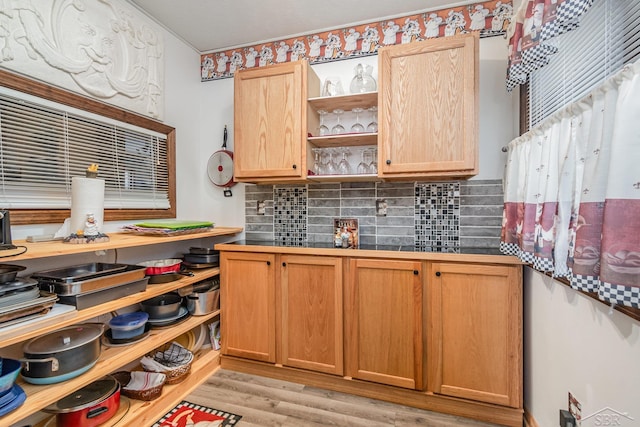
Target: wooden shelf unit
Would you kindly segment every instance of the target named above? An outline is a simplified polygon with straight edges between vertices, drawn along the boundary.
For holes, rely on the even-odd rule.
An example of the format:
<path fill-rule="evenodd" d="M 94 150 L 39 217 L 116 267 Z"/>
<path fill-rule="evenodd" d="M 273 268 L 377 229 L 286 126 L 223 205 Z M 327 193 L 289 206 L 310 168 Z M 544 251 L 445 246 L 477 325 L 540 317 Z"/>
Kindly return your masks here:
<path fill-rule="evenodd" d="M 169 341 L 203 323 L 219 314 L 219 310 L 204 316 L 193 316 L 181 323 L 169 328 L 152 329 L 148 337 L 138 343 L 129 346 L 111 347 L 103 346 L 100 357 L 95 366 L 85 373 L 72 379 L 52 385 L 37 385 L 26 383 L 21 377 L 17 382 L 23 389 L 27 395 L 27 399 L 23 405 L 14 411 L 0 418 L 1 423 L 8 425 L 15 423 L 57 401 L 61 398 L 89 384 L 95 380 L 116 371 L 121 367 L 138 359 Z"/>
<path fill-rule="evenodd" d="M 354 94 L 348 94 L 344 95 L 309 98 L 308 102 L 315 111 L 322 110 L 330 112 L 335 109 L 343 109 L 341 110 L 349 111 L 357 107 L 361 107 L 365 109 L 378 105 L 378 92 L 366 92 L 368 93 Z"/>
<path fill-rule="evenodd" d="M 219 274 L 219 268 L 211 268 L 204 270 L 196 271 L 193 277 L 185 277 L 179 280 L 165 284 L 151 285 L 147 285 L 146 291 L 140 292 L 86 309 L 65 313 L 58 317 L 43 319 L 42 321 L 30 323 L 23 328 L 15 328 L 5 332 L 0 331 L 0 349 L 8 346 L 74 324 L 79 323 L 116 310 L 120 308 L 129 306 L 162 294 L 173 291 L 190 284 L 215 276 Z"/>
<path fill-rule="evenodd" d="M 148 337 L 141 341 L 127 346 L 109 347 L 105 345 L 96 364 L 85 373 L 67 381 L 49 385 L 36 385 L 27 383 L 20 377 L 17 382 L 25 391 L 27 398 L 23 405 L 0 418 L 0 425 L 12 425 L 34 414 L 63 397 L 132 362 L 168 342 L 219 315 L 219 310 L 203 316 L 191 316 L 182 322 L 170 327 L 152 329 Z M 82 322 L 150 298 L 217 275 L 221 272 L 218 267 L 194 271 L 194 276 L 163 284 L 151 285 L 144 291 L 86 309 L 74 311 L 6 331 L 0 333 L 0 348 L 4 348 L 64 327 L 73 324 Z M 207 232 L 170 236 L 143 236 L 126 233 L 110 233 L 110 242 L 82 245 L 53 242 L 29 243 L 22 241 L 13 242 L 18 246 L 27 246 L 27 252 L 11 258 L 11 262 L 16 261 L 59 256 L 105 250 L 161 244 L 212 237 L 237 234 L 243 230 L 239 227 L 219 227 Z M 174 386 L 166 386 L 161 397 L 151 403 L 132 401 L 132 406 L 126 418 L 128 426 L 132 419 L 157 419 L 174 405 L 209 376 L 208 369 L 213 373 L 218 367 L 219 354 L 215 351 L 202 351 L 197 353 L 192 364 L 191 373 L 186 380 Z"/>
<path fill-rule="evenodd" d="M 237 234 L 244 230 L 240 227 L 216 227 L 209 231 L 190 234 L 167 236 L 143 236 L 131 233 L 108 233 L 110 240 L 104 243 L 78 244 L 63 243 L 58 241 L 30 243 L 23 240 L 14 241 L 13 244 L 17 246 L 23 246 L 28 249 L 25 253 L 8 258 L 4 258 L 2 262 L 9 262 L 13 263 L 17 261 L 41 258 L 60 256 L 106 250 L 152 245 L 204 238 Z M 3 251 L 2 255 L 9 256 L 13 253 L 20 253 L 20 248 L 13 250 L 9 250 Z"/>
<path fill-rule="evenodd" d="M 377 144 L 377 132 L 375 133 L 349 133 L 323 136 L 309 137 L 307 140 L 313 145 L 318 148 L 333 147 L 358 146 L 368 146 Z"/>
<path fill-rule="evenodd" d="M 123 426 L 128 425 L 146 426 L 151 425 L 179 403 L 183 400 L 183 398 L 194 390 L 220 368 L 220 352 L 215 350 L 207 349 L 203 349 L 195 355 L 194 361 L 192 363 L 191 374 L 183 381 L 174 385 L 164 385 L 162 394 L 159 398 L 152 401 L 143 401 L 130 399 L 131 404 L 128 412 L 125 416 L 118 424 Z"/>

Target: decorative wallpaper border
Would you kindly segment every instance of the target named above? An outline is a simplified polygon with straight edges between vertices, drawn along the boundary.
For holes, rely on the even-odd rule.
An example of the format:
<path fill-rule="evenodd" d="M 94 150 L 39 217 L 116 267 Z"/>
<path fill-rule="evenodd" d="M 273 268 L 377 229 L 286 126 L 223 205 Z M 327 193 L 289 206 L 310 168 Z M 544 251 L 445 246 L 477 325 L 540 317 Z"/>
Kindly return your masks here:
<path fill-rule="evenodd" d="M 473 2 L 468 5 L 432 11 L 409 16 L 301 36 L 284 40 L 225 50 L 201 55 L 201 82 L 233 77 L 236 70 L 266 66 L 272 64 L 308 59 L 311 64 L 375 55 L 379 47 L 397 44 L 404 44 L 429 38 L 444 37 L 479 30 L 481 38 L 505 34 L 513 14 L 512 0 L 502 1 L 491 0 L 482 2 Z"/>

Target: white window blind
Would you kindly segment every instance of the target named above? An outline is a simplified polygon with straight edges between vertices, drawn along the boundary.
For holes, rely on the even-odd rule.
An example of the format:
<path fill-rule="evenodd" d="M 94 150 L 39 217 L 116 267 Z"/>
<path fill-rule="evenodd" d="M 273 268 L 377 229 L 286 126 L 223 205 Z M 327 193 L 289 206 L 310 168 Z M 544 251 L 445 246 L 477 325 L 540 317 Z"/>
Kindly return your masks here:
<path fill-rule="evenodd" d="M 71 198 L 71 177 L 84 176 L 88 166 L 94 163 L 99 165 L 98 177 L 105 180 L 105 209 L 166 209 L 170 208 L 169 195 L 169 179 L 166 137 L 151 131 L 87 114 L 46 101 L 38 102 L 29 97 L 17 97 L 3 92 L 0 96 L 0 177 L 2 181 L 0 192 L 0 207 L 17 209 L 59 209 L 70 208 Z"/>
<path fill-rule="evenodd" d="M 626 64 L 634 61 L 640 57 L 640 0 L 595 0 L 590 10 L 582 17 L 579 28 L 547 41 L 558 47 L 558 53 L 552 56 L 549 64 L 532 73 L 530 77 L 529 92 L 529 127 L 531 128 L 562 107 L 585 96 L 592 89 L 614 74 Z"/>

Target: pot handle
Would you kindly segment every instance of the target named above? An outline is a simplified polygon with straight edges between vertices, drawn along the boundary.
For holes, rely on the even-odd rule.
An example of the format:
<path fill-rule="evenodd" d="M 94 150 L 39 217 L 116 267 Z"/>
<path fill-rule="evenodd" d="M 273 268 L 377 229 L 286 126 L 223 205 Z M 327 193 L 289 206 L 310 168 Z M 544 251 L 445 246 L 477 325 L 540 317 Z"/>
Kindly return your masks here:
<path fill-rule="evenodd" d="M 101 407 L 91 409 L 87 412 L 86 417 L 88 419 L 94 418 L 108 411 L 110 409 L 109 408 L 105 406 L 101 406 Z"/>
<path fill-rule="evenodd" d="M 38 359 L 29 359 L 27 358 L 17 359 L 21 362 L 25 363 L 25 370 L 29 371 L 29 363 L 46 363 L 51 362 L 51 371 L 56 373 L 59 369 L 59 362 L 57 358 L 53 357 L 48 357 L 50 358 Z"/>

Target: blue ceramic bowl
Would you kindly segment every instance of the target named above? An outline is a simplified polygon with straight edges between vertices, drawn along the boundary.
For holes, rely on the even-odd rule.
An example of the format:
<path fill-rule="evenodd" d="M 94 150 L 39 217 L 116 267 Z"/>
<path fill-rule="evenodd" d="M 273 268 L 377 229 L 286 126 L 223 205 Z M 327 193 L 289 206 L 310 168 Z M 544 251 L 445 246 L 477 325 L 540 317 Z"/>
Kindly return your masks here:
<path fill-rule="evenodd" d="M 3 357 L 1 365 L 2 367 L 0 377 L 0 397 L 6 393 L 10 391 L 13 386 L 18 375 L 19 375 L 21 368 L 21 362 L 17 360 L 4 358 Z"/>

